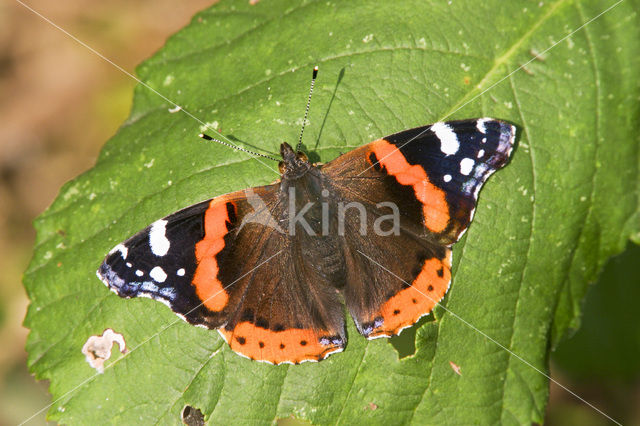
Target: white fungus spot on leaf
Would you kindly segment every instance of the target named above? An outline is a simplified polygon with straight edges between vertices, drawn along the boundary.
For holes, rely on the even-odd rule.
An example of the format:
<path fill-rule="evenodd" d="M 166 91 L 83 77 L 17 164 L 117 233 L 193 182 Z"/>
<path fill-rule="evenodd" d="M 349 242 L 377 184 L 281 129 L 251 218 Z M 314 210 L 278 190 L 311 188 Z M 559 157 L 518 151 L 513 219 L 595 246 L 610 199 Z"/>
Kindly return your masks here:
<path fill-rule="evenodd" d="M 96 369 L 101 375 L 104 371 L 104 362 L 110 358 L 113 343 L 117 343 L 120 351 L 123 355 L 127 351 L 124 338 L 121 334 L 115 332 L 111 329 L 106 329 L 101 336 L 90 336 L 82 348 L 82 352 L 85 356 L 86 360 L 92 368 Z"/>
<path fill-rule="evenodd" d="M 212 129 L 217 131 L 219 127 L 219 123 L 218 121 L 214 121 L 212 122 L 207 122 L 203 125 L 200 126 L 199 129 L 201 133 L 205 133 L 208 129 Z"/>
<path fill-rule="evenodd" d="M 165 78 L 163 82 L 163 86 L 167 87 L 168 86 L 172 84 L 175 79 L 174 75 L 168 74 Z"/>

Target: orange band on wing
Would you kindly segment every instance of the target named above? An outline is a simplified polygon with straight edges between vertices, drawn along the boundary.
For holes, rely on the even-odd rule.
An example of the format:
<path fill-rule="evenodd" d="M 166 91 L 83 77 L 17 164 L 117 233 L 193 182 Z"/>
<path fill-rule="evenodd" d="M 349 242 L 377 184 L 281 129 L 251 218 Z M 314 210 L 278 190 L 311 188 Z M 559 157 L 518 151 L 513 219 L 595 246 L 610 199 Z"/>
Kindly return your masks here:
<path fill-rule="evenodd" d="M 223 199 L 214 199 L 206 211 L 204 220 L 205 234 L 204 238 L 196 244 L 195 255 L 198 265 L 193 278 L 192 283 L 195 287 L 197 296 L 208 309 L 217 312 L 221 311 L 227 305 L 229 297 L 222 284 L 217 277 L 219 269 L 217 264 L 216 255 L 224 248 L 225 244 L 224 237 L 228 232 L 226 224 L 228 220 L 227 202 Z"/>
<path fill-rule="evenodd" d="M 385 303 L 382 307 L 379 314 L 383 321 L 381 325 L 373 330 L 367 337 L 371 338 L 394 335 L 398 334 L 401 330 L 414 324 L 423 316 L 431 312 L 433 308 L 446 294 L 451 279 L 450 268 L 449 251 L 445 259 L 432 258 L 425 261 L 421 271 L 409 288 L 403 289 Z"/>
<path fill-rule="evenodd" d="M 433 185 L 429 180 L 424 169 L 418 165 L 410 165 L 400 151 L 396 146 L 382 139 L 373 142 L 373 150 L 380 164 L 385 167 L 388 173 L 396 178 L 399 183 L 403 185 L 411 185 L 415 192 L 417 198 L 423 206 L 423 215 L 426 227 L 431 231 L 437 233 L 444 231 L 450 219 L 449 210 L 444 191 Z"/>
<path fill-rule="evenodd" d="M 342 339 L 336 337 L 332 338 L 326 333 L 309 329 L 288 329 L 281 331 L 275 331 L 259 327 L 249 322 L 241 322 L 233 330 L 218 329 L 221 334 L 234 351 L 254 360 L 265 361 L 276 364 L 287 362 L 296 364 L 305 361 L 319 361 L 332 353 L 341 351 L 344 346 Z"/>

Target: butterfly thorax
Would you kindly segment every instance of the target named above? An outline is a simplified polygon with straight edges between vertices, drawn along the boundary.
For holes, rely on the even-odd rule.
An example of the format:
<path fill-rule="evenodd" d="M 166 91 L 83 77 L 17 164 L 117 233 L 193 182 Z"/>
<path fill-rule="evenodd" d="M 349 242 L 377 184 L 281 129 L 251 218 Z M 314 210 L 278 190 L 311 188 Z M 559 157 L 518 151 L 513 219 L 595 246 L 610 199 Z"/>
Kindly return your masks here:
<path fill-rule="evenodd" d="M 306 174 L 312 166 L 309 162 L 307 156 L 301 152 L 295 152 L 291 146 L 287 143 L 283 142 L 280 149 L 283 160 L 279 164 L 279 169 L 282 176 L 283 180 L 292 180 L 300 178 Z"/>

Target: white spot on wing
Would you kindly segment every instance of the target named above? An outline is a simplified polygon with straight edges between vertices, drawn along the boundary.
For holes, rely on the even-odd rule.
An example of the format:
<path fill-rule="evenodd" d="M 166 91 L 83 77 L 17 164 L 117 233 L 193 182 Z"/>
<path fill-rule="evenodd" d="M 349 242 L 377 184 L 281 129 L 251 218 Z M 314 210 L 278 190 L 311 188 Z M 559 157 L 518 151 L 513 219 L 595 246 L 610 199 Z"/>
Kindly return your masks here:
<path fill-rule="evenodd" d="M 152 224 L 149 234 L 149 243 L 152 253 L 158 256 L 162 256 L 166 255 L 169 250 L 170 246 L 170 241 L 166 237 L 166 228 L 167 220 L 158 220 Z"/>
<path fill-rule="evenodd" d="M 482 158 L 484 156 L 485 152 L 482 148 L 481 151 L 480 149 L 477 155 L 477 158 Z"/>
<path fill-rule="evenodd" d="M 430 129 L 434 132 L 440 141 L 441 145 L 440 149 L 444 154 L 448 155 L 452 155 L 458 152 L 459 146 L 459 142 L 455 133 L 451 127 L 444 123 L 439 122 L 432 125 Z"/>
<path fill-rule="evenodd" d="M 167 275 L 164 270 L 160 267 L 156 265 L 149 273 L 149 274 L 156 282 L 160 282 L 161 283 L 165 281 L 167 277 Z"/>
<path fill-rule="evenodd" d="M 138 277 L 142 277 L 144 274 L 144 272 L 140 270 L 136 270 L 135 273 Z"/>
<path fill-rule="evenodd" d="M 185 269 L 183 268 L 181 268 L 177 270 L 176 274 L 179 276 L 184 276 L 185 274 Z"/>
<path fill-rule="evenodd" d="M 460 161 L 460 173 L 466 176 L 470 174 L 472 170 L 475 163 L 471 158 L 465 158 Z"/>
<path fill-rule="evenodd" d="M 118 251 L 120 252 L 123 259 L 126 259 L 128 254 L 128 248 L 122 244 L 119 244 L 113 248 L 109 253 L 110 254 L 112 254 Z"/>
<path fill-rule="evenodd" d="M 486 130 L 485 123 L 489 121 L 491 121 L 491 119 L 487 118 L 481 118 L 477 120 L 476 128 L 481 132 L 481 133 L 486 134 Z"/>
<path fill-rule="evenodd" d="M 445 176 L 444 174 L 443 180 L 446 182 L 450 182 L 452 178 L 452 176 L 448 174 L 446 174 Z"/>

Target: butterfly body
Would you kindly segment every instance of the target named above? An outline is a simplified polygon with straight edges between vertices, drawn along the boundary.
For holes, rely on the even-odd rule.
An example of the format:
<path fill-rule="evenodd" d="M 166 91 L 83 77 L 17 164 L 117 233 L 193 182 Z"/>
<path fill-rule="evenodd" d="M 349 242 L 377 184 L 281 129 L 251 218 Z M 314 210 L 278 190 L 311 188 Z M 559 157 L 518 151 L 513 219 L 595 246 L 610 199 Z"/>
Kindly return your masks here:
<path fill-rule="evenodd" d="M 163 302 L 188 323 L 218 330 L 233 350 L 249 358 L 277 364 L 320 360 L 346 347 L 345 310 L 351 315 L 359 332 L 370 339 L 395 335 L 428 313 L 442 299 L 451 281 L 451 245 L 458 240 L 472 219 L 479 190 L 491 173 L 505 165 L 513 147 L 515 127 L 505 122 L 489 118 L 436 124 L 401 132 L 353 150 L 320 167 L 310 163 L 304 154 L 294 151 L 286 142 L 281 145 L 280 182 L 223 195 L 187 208 L 161 219 L 113 249 L 98 270 L 98 275 L 109 288 L 122 297 L 149 297 Z"/>

